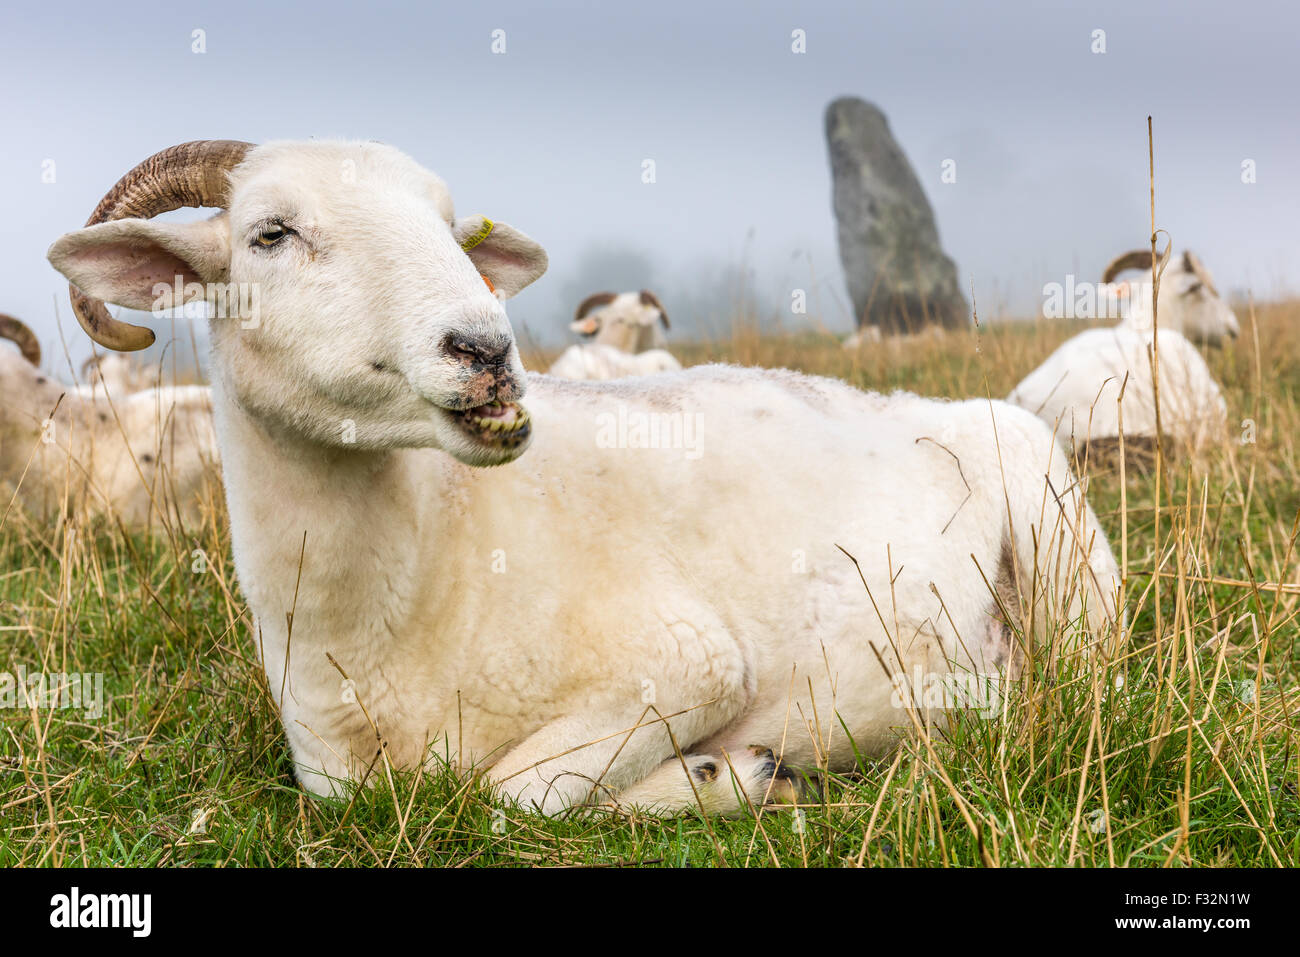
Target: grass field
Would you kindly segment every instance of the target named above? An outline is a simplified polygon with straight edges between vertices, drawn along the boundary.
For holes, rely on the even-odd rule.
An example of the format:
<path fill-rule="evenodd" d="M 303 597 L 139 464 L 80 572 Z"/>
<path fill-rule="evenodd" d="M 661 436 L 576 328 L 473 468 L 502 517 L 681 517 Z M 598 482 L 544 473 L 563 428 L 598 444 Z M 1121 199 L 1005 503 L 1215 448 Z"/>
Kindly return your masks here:
<path fill-rule="evenodd" d="M 103 673 L 106 711 L 95 719 L 73 710 L 0 710 L 0 865 L 477 866 L 493 865 L 960 866 L 1295 866 L 1300 860 L 1300 698 L 1297 694 L 1300 558 L 1295 549 L 1300 499 L 1300 302 L 1259 307 L 1238 341 L 1206 356 L 1228 395 L 1231 440 L 1205 454 L 1171 456 L 1158 486 L 1155 472 L 1091 468 L 1089 497 L 1127 571 L 1131 638 L 1114 660 L 1082 669 L 1032 667 L 1005 712 L 992 721 L 960 710 L 942 737 L 905 733 L 896 753 L 846 774 L 823 774 L 816 804 L 733 820 L 584 817 L 550 821 L 495 806 L 481 784 L 446 772 L 387 773 L 349 801 L 310 800 L 299 793 L 230 562 L 226 529 L 215 506 L 203 527 L 127 535 L 109 523 L 37 522 L 12 508 L 0 530 L 0 633 L 9 672 Z M 719 359 L 839 376 L 860 387 L 958 397 L 1003 396 L 1079 324 L 1008 324 L 846 353 L 830 337 L 763 335 L 741 321 L 728 341 L 677 349 L 688 363 Z"/>

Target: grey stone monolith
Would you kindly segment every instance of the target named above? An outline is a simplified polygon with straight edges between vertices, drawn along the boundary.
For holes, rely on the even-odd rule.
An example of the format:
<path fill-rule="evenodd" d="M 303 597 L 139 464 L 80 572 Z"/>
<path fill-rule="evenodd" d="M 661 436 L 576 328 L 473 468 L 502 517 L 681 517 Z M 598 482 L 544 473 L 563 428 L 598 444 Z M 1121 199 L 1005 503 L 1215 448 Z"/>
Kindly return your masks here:
<path fill-rule="evenodd" d="M 833 206 L 838 228 L 839 249 L 859 333 L 874 328 L 885 334 L 914 332 L 926 326 L 961 327 L 970 322 L 970 308 L 960 288 L 955 263 L 942 250 L 933 211 L 914 170 L 890 130 L 885 114 L 876 106 L 856 97 L 844 97 L 831 102 L 825 116 L 833 183 Z"/>

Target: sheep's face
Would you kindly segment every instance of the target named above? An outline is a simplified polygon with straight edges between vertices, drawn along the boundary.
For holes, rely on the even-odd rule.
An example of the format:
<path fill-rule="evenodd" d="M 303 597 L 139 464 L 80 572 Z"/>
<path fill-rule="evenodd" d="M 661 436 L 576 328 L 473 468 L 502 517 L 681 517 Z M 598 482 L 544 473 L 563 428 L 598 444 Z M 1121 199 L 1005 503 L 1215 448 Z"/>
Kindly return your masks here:
<path fill-rule="evenodd" d="M 474 464 L 492 464 L 517 457 L 530 437 L 527 415 L 517 403 L 523 394 L 523 369 L 504 307 L 487 283 L 510 295 L 546 268 L 540 247 L 499 223 L 468 254 L 461 246 L 481 236 L 482 219 L 457 224 L 444 182 L 392 148 L 377 145 L 273 144 L 256 149 L 235 173 L 229 219 L 231 281 L 261 290 L 258 320 L 214 321 L 214 343 L 220 351 L 226 383 L 243 405 L 323 442 L 377 446 L 436 446 Z"/>
<path fill-rule="evenodd" d="M 90 295 L 140 308 L 101 267 L 86 266 L 79 254 L 102 231 L 101 250 L 125 233 L 136 247 L 156 246 L 159 269 L 179 266 L 186 279 L 226 294 L 211 321 L 214 373 L 226 395 L 273 432 L 327 445 L 360 448 L 437 447 L 472 465 L 498 464 L 519 456 L 530 440 L 527 414 L 517 402 L 524 393 L 523 369 L 502 301 L 541 275 L 547 264 L 542 247 L 507 225 L 476 217 L 456 221 L 448 191 L 441 180 L 392 147 L 375 143 L 274 143 L 255 148 L 232 174 L 229 209 L 206 222 L 178 225 L 128 219 L 89 228 L 62 238 L 50 251 L 54 265 Z"/>
<path fill-rule="evenodd" d="M 1181 270 L 1169 277 L 1168 284 L 1161 282 L 1160 308 L 1170 310 L 1171 325 L 1193 341 L 1217 346 L 1225 339 L 1239 336 L 1239 325 L 1236 316 L 1214 288 L 1212 281 L 1203 269 Z"/>
<path fill-rule="evenodd" d="M 1219 345 L 1225 340 L 1239 336 L 1239 323 L 1233 311 L 1219 295 L 1212 278 L 1201 262 L 1191 252 L 1185 252 L 1170 263 L 1162 275 L 1158 303 L 1159 323 L 1161 327 L 1176 330 L 1194 342 L 1210 345 Z M 1132 303 L 1127 323 L 1137 330 L 1149 332 L 1152 324 L 1149 299 L 1142 298 Z"/>
<path fill-rule="evenodd" d="M 665 348 L 667 343 L 664 331 L 668 325 L 667 316 L 657 298 L 648 291 L 620 293 L 606 304 L 576 319 L 569 328 L 583 337 L 633 354 L 655 348 Z"/>
<path fill-rule="evenodd" d="M 35 438 L 41 434 L 45 421 L 57 407 L 73 401 L 66 395 L 68 388 L 20 355 L 10 344 L 0 342 L 0 425 L 7 436 L 23 435 L 21 451 L 21 455 L 30 455 Z M 65 396 L 62 404 L 60 396 Z"/>
<path fill-rule="evenodd" d="M 65 452 L 72 440 L 85 434 L 88 423 L 82 415 L 86 410 L 83 404 L 66 386 L 31 363 L 8 343 L 0 342 L 0 474 L 14 480 L 29 469 L 24 485 L 29 491 L 53 488 L 64 489 L 68 461 Z"/>

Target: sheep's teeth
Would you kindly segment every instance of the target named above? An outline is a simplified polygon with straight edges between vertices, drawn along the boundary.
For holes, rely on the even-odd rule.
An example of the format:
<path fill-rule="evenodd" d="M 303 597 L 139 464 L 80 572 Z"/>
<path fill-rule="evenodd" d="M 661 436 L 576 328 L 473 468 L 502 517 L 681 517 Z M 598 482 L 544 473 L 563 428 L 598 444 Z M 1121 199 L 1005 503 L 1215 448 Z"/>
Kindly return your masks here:
<path fill-rule="evenodd" d="M 501 416 L 485 417 L 467 413 L 465 417 L 466 423 L 478 431 L 487 434 L 496 433 L 499 439 L 513 441 L 518 440 L 519 434 L 530 425 L 530 417 L 526 410 L 522 407 L 496 399 L 486 405 L 496 408 L 506 407 L 514 409 L 514 415 L 507 419 Z"/>

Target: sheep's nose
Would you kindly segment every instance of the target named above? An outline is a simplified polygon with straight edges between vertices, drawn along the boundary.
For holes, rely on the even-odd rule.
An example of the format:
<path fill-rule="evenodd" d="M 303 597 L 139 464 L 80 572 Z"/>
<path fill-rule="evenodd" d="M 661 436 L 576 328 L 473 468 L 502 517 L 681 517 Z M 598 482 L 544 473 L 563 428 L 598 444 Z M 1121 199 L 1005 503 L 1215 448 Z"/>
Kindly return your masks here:
<path fill-rule="evenodd" d="M 445 354 L 466 365 L 477 368 L 500 367 L 508 362 L 511 342 L 508 338 L 497 336 L 473 336 L 449 334 L 443 339 L 442 348 Z"/>

